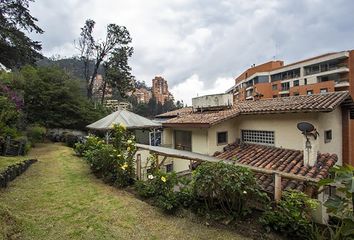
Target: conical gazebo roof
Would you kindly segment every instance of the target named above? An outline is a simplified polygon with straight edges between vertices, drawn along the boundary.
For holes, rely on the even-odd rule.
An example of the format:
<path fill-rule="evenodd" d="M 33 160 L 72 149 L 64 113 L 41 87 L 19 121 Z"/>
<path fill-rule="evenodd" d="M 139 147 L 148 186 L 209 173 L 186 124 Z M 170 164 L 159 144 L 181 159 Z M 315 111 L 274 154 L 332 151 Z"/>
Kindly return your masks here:
<path fill-rule="evenodd" d="M 113 124 L 121 124 L 127 128 L 128 129 L 137 129 L 152 128 L 156 128 L 161 127 L 161 124 L 141 116 L 129 111 L 125 110 L 117 110 L 119 111 L 114 112 L 107 116 L 89 125 L 87 125 L 87 128 L 94 130 L 108 130 L 113 128 Z"/>

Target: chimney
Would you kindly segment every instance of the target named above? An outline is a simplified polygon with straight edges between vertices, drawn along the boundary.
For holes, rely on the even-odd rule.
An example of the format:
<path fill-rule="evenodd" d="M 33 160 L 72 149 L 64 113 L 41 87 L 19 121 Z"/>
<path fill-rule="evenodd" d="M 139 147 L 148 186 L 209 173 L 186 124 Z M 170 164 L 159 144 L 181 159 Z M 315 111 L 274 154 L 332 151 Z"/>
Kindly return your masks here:
<path fill-rule="evenodd" d="M 310 133 L 306 134 L 308 135 L 303 135 L 303 155 L 304 165 L 306 166 L 310 166 L 310 167 L 314 166 L 317 160 L 318 153 L 319 147 L 319 140 L 317 137 L 317 135 Z"/>

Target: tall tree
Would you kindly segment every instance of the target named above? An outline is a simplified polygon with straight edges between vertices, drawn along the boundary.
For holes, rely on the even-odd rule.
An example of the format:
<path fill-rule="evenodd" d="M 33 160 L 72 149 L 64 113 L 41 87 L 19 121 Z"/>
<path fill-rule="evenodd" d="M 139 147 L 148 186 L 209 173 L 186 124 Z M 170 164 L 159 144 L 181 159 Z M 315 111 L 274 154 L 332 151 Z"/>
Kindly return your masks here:
<path fill-rule="evenodd" d="M 131 38 L 128 30 L 124 26 L 120 26 L 115 24 L 109 24 L 107 27 L 107 32 L 104 40 L 95 40 L 92 35 L 92 31 L 95 25 L 93 20 L 87 20 L 82 30 L 79 41 L 83 42 L 88 43 L 92 42 L 92 44 L 86 44 L 88 49 L 80 49 L 80 45 L 79 47 L 81 53 L 87 53 L 87 50 L 90 54 L 86 55 L 84 54 L 80 57 L 86 58 L 88 62 L 92 56 L 95 63 L 87 85 L 87 95 L 89 99 L 92 99 L 94 82 L 99 68 L 104 61 L 115 51 L 120 48 L 127 46 L 131 42 Z"/>
<path fill-rule="evenodd" d="M 133 47 L 124 46 L 124 47 L 114 49 L 108 61 L 104 64 L 105 74 L 103 90 L 102 99 L 102 104 L 104 99 L 106 88 L 107 83 L 113 88 L 117 89 L 121 97 L 125 98 L 127 92 L 134 90 L 134 77 L 131 73 L 131 68 L 128 63 L 128 58 L 132 56 L 133 52 Z"/>
<path fill-rule="evenodd" d="M 29 11 L 29 2 L 33 2 L 33 0 L 0 0 L 0 62 L 9 68 L 18 67 L 27 63 L 31 64 L 35 62 L 38 58 L 42 56 L 39 51 L 41 50 L 41 46 L 40 42 L 31 40 L 23 31 L 34 32 L 41 34 L 44 33 L 42 29 L 36 25 L 37 19 L 32 16 Z"/>

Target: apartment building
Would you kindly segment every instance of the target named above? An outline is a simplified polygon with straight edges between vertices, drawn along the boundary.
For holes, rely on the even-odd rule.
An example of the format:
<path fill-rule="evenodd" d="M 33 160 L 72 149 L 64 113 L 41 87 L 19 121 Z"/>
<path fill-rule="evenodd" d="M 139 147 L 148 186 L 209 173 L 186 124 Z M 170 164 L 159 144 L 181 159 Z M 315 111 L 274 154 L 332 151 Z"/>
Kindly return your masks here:
<path fill-rule="evenodd" d="M 235 79 L 235 86 L 228 90 L 228 93 L 233 93 L 235 101 L 242 100 L 249 100 L 263 98 L 272 98 L 292 96 L 318 94 L 320 93 L 349 90 L 354 97 L 354 50 L 330 53 L 314 57 L 290 64 L 284 65 L 284 61 L 272 61 L 258 65 L 254 65 L 245 71 Z"/>
<path fill-rule="evenodd" d="M 165 104 L 163 103 L 168 100 L 172 100 L 173 98 L 172 94 L 169 92 L 168 88 L 168 84 L 166 80 L 163 77 L 157 76 L 153 79 L 152 80 L 152 93 L 155 98 L 156 98 L 157 102 L 160 102 L 161 104 Z"/>

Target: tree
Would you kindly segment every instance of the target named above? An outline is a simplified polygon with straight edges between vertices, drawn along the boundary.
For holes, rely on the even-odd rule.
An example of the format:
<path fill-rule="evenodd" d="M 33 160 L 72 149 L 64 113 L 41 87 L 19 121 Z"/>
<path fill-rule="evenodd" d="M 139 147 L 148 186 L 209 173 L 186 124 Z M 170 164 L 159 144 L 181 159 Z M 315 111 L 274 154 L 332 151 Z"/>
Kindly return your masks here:
<path fill-rule="evenodd" d="M 20 73 L 22 78 L 24 78 L 22 89 L 24 97 L 24 105 L 23 110 L 29 124 L 37 123 L 50 128 L 54 128 L 59 127 L 73 129 L 80 129 L 84 130 L 86 125 L 95 121 L 102 117 L 106 114 L 105 110 L 101 107 L 96 107 L 84 97 L 80 96 L 80 89 L 77 81 L 60 69 L 56 67 L 46 67 L 36 68 L 28 66 L 22 68 Z"/>
<path fill-rule="evenodd" d="M 126 97 L 126 93 L 132 91 L 134 88 L 134 78 L 131 73 L 131 68 L 128 64 L 128 58 L 132 56 L 133 51 L 133 47 L 122 47 L 114 50 L 109 59 L 104 65 L 105 72 L 105 76 L 101 103 L 103 103 L 105 94 L 106 88 L 107 83 L 113 88 L 117 89 L 120 94 L 120 97 L 124 98 Z"/>
<path fill-rule="evenodd" d="M 25 34 L 22 30 L 29 32 L 35 32 L 39 34 L 43 33 L 42 29 L 36 25 L 37 19 L 30 15 L 29 9 L 29 2 L 33 2 L 33 0 L 0 0 L 0 62 L 9 68 L 19 67 L 25 64 L 33 64 L 36 60 L 42 56 L 39 51 L 41 50 L 41 44 L 37 41 L 33 41 L 28 37 Z"/>
<path fill-rule="evenodd" d="M 86 72 L 86 76 L 89 76 L 87 84 L 87 97 L 92 100 L 93 92 L 93 88 L 95 80 L 98 70 L 101 65 L 113 52 L 117 52 L 117 50 L 126 46 L 132 41 L 129 32 L 124 26 L 120 26 L 115 24 L 109 24 L 107 27 L 107 31 L 106 36 L 104 40 L 95 40 L 92 35 L 92 33 L 95 23 L 94 21 L 90 19 L 86 21 L 85 26 L 81 29 L 82 31 L 80 35 L 78 47 L 81 55 L 80 58 L 84 60 L 84 63 L 88 62 L 92 57 L 95 63 L 92 71 Z M 84 71 L 88 71 L 87 70 L 84 66 Z"/>

